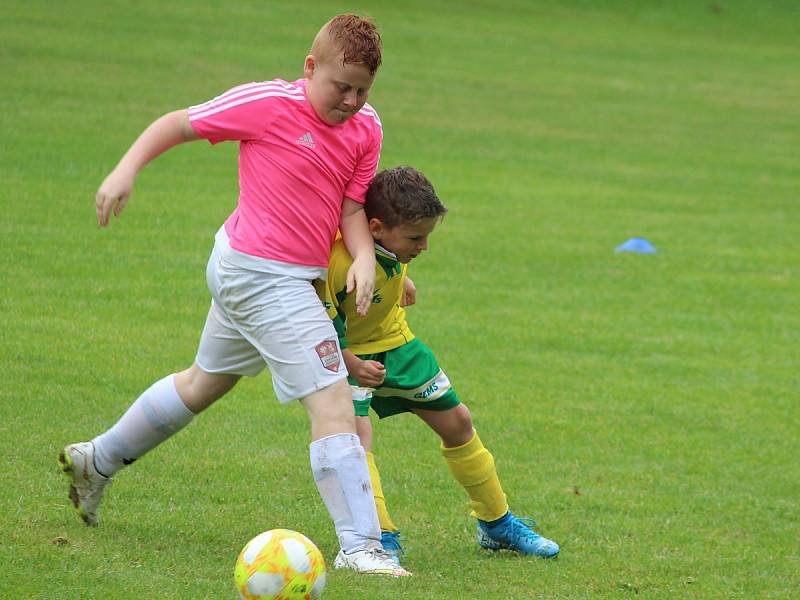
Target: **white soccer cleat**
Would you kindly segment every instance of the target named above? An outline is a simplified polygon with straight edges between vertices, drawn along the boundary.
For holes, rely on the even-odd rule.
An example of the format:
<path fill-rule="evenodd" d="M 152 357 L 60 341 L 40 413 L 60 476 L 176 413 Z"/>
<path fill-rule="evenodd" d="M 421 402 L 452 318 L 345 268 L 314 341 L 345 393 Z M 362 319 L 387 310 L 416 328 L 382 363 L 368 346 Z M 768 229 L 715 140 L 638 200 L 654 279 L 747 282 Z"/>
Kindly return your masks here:
<path fill-rule="evenodd" d="M 347 568 L 363 574 L 383 575 L 395 577 L 400 577 L 411 576 L 411 573 L 395 562 L 389 554 L 381 548 L 375 548 L 373 549 L 358 550 L 351 553 L 345 553 L 344 550 L 340 550 L 334 562 L 334 568 L 338 569 Z"/>
<path fill-rule="evenodd" d="M 70 480 L 69 497 L 85 523 L 90 526 L 95 526 L 99 522 L 97 511 L 105 488 L 113 480 L 100 474 L 94 466 L 94 446 L 92 442 L 84 442 L 66 446 L 59 455 L 58 460 L 59 466 Z"/>

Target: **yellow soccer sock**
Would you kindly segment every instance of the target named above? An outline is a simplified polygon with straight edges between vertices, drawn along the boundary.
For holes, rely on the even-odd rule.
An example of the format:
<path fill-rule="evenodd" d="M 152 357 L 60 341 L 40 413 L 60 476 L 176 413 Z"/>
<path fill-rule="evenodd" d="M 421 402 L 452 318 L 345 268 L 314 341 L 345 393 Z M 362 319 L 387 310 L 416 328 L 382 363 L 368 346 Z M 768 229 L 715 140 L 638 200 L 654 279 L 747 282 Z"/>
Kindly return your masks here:
<path fill-rule="evenodd" d="M 442 453 L 454 477 L 465 489 L 470 499 L 472 510 L 471 515 L 485 521 L 492 521 L 503 517 L 508 510 L 507 500 L 496 472 L 494 459 L 492 455 L 483 445 L 475 431 L 470 441 L 461 446 L 450 448 L 441 446 Z"/>
<path fill-rule="evenodd" d="M 395 532 L 399 530 L 394 524 L 388 512 L 384 496 L 379 472 L 376 465 L 374 456 L 372 452 L 366 452 L 367 460 L 374 498 L 379 520 L 381 531 Z"/>

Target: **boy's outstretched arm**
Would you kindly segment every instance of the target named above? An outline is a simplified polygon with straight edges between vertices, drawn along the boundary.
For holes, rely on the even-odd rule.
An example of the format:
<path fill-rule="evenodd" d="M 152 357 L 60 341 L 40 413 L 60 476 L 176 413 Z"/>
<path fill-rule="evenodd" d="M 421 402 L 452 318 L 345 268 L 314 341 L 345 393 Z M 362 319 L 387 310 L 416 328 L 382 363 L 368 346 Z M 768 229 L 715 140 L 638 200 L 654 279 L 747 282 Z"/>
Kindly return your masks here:
<path fill-rule="evenodd" d="M 351 199 L 345 197 L 342 208 L 340 227 L 344 243 L 353 260 L 347 275 L 347 286 L 346 290 L 349 294 L 355 287 L 357 312 L 362 316 L 366 315 L 371 304 L 374 288 L 376 263 L 373 239 L 369 231 L 366 216 L 362 205 Z"/>
<path fill-rule="evenodd" d="M 181 109 L 164 115 L 149 125 L 133 144 L 101 185 L 96 194 L 96 209 L 99 226 L 104 227 L 108 225 L 112 209 L 115 216 L 119 216 L 132 192 L 135 177 L 144 166 L 166 150 L 180 143 L 196 140 L 197 136 L 189 121 L 187 109 Z"/>

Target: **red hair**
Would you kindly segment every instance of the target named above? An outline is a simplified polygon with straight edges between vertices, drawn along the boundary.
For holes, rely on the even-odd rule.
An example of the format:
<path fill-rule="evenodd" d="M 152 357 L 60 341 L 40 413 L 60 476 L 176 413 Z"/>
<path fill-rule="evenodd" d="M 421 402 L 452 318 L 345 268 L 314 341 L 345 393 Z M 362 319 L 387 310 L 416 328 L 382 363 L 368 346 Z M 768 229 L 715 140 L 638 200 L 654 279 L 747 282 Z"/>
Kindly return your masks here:
<path fill-rule="evenodd" d="M 330 20 L 323 28 L 329 38 L 343 54 L 342 64 L 359 64 L 365 66 L 369 71 L 374 76 L 381 63 L 381 37 L 374 22 L 368 17 L 363 18 L 351 13 L 339 15 Z"/>

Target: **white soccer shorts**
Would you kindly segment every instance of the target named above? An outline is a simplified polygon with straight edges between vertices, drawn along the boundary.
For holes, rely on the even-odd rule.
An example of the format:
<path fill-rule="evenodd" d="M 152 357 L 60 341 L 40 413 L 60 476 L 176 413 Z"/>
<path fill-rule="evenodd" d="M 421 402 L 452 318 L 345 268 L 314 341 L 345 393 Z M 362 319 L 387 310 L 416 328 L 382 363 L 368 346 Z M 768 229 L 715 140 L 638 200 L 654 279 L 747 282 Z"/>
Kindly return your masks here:
<path fill-rule="evenodd" d="M 265 365 L 269 366 L 276 395 L 281 403 L 303 398 L 346 377 L 347 373 L 335 329 L 315 291 L 310 280 L 287 275 L 252 270 L 233 263 L 243 255 L 231 250 L 218 234 L 217 242 L 208 263 L 207 278 L 213 299 L 202 334 L 195 362 L 204 372 L 253 376 L 261 372 Z"/>

